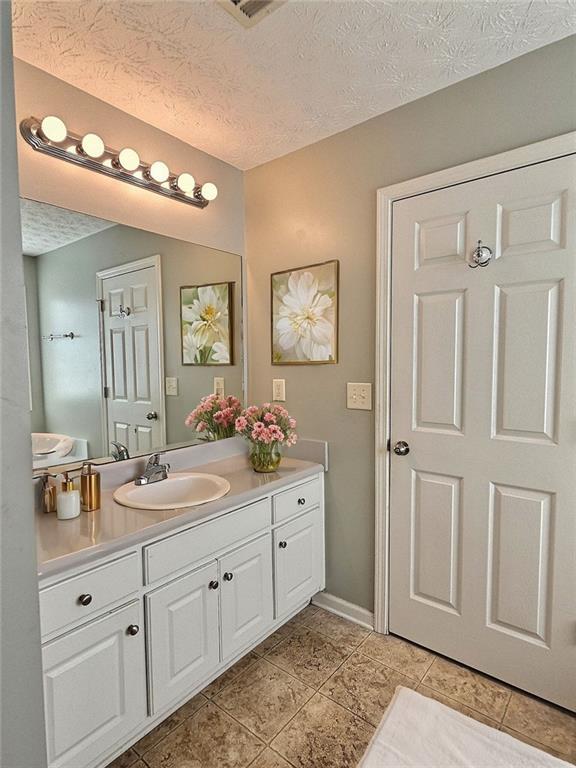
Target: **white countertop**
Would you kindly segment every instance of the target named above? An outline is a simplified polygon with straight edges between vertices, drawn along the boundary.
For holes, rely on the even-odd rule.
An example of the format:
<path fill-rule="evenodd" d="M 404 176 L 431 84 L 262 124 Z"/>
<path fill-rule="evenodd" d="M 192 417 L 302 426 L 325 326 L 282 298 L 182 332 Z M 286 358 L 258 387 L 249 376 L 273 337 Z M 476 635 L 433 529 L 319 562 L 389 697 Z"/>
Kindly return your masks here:
<path fill-rule="evenodd" d="M 71 567 L 77 567 L 130 546 L 140 544 L 149 539 L 186 525 L 192 525 L 217 515 L 224 510 L 250 503 L 262 495 L 272 492 L 289 483 L 301 481 L 307 477 L 325 471 L 323 466 L 313 462 L 284 457 L 277 473 L 259 474 L 253 471 L 245 454 L 237 454 L 232 456 L 202 465 L 194 464 L 190 471 L 212 473 L 227 478 L 231 487 L 229 493 L 220 499 L 197 507 L 164 511 L 131 509 L 117 504 L 113 499 L 113 490 L 102 490 L 101 509 L 91 512 L 82 512 L 79 517 L 71 520 L 58 520 L 55 514 L 37 514 L 37 537 L 38 571 L 40 579 L 53 576 Z M 186 471 L 185 467 L 177 471 Z"/>

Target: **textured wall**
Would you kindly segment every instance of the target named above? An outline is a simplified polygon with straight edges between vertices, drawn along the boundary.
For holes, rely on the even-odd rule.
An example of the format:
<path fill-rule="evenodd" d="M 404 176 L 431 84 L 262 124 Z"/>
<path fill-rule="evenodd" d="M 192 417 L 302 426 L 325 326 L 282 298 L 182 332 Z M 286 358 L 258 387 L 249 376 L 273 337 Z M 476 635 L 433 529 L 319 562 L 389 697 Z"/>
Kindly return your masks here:
<path fill-rule="evenodd" d="M 327 591 L 371 610 L 373 599 L 374 500 L 374 413 L 345 409 L 346 381 L 374 381 L 376 238 L 376 189 L 576 129 L 576 37 L 571 37 L 392 111 L 304 149 L 249 171 L 246 176 L 250 391 L 251 401 L 270 399 L 272 377 L 286 377 L 288 406 L 298 419 L 302 435 L 326 439 L 330 442 L 330 470 L 327 480 Z M 269 277 L 270 272 L 335 258 L 341 261 L 340 363 L 334 366 L 270 367 Z"/>
<path fill-rule="evenodd" d="M 243 176 L 241 171 L 187 144 L 24 62 L 15 60 L 16 114 L 18 122 L 29 116 L 59 115 L 76 133 L 95 131 L 101 133 L 109 145 L 119 149 L 125 146 L 134 146 L 145 160 L 163 159 L 170 168 L 180 171 L 189 170 L 198 179 L 215 181 L 219 189 L 218 199 L 202 210 L 164 198 L 36 152 L 19 136 L 18 141 L 18 155 L 21 193 L 23 197 L 90 214 L 106 219 L 207 246 L 237 253 L 244 253 L 244 219 Z"/>
<path fill-rule="evenodd" d="M 239 256 L 124 226 L 114 226 L 37 258 L 41 335 L 71 330 L 80 336 L 72 341 L 41 342 L 45 421 L 47 430 L 89 440 L 89 455 L 97 457 L 108 453 L 101 441 L 99 330 L 96 300 L 96 271 L 157 254 L 161 256 L 164 329 L 165 375 L 179 377 L 179 395 L 166 397 L 167 443 L 187 442 L 196 436 L 183 423 L 186 415 L 202 396 L 213 391 L 213 376 L 224 376 L 227 394 L 242 395 L 241 286 L 241 260 Z M 235 282 L 235 364 L 231 366 L 196 367 L 181 365 L 179 289 L 181 285 L 205 284 L 211 282 Z"/>
<path fill-rule="evenodd" d="M 26 330 L 23 310 L 24 292 L 17 171 L 10 15 L 10 3 L 0 1 L 0 360 L 0 763 L 4 768 L 43 768 L 46 764 L 43 713 L 39 616 L 32 488 L 30 480 L 30 424 L 26 359 Z"/>

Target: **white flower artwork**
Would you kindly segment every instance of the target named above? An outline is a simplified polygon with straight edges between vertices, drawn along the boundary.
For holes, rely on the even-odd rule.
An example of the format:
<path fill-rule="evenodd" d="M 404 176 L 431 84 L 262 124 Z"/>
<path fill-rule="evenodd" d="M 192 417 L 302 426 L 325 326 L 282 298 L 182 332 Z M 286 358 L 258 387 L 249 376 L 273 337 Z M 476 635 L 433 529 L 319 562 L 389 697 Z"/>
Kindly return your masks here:
<path fill-rule="evenodd" d="M 271 278 L 272 304 L 272 363 L 278 365 L 292 364 L 329 363 L 337 363 L 338 274 L 339 262 L 335 260 L 324 263 L 273 274 Z"/>
<path fill-rule="evenodd" d="M 181 288 L 181 313 L 182 359 L 183 365 L 232 365 L 232 308 L 233 282 L 198 286 L 186 286 Z"/>

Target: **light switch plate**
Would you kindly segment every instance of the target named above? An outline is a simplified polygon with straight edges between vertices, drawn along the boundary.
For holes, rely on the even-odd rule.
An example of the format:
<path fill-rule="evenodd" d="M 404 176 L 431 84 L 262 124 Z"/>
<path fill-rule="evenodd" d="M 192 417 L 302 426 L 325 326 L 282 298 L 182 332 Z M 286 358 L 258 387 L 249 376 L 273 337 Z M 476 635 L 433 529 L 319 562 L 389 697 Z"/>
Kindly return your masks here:
<path fill-rule="evenodd" d="M 272 399 L 276 402 L 286 402 L 285 379 L 273 379 L 273 395 Z"/>
<path fill-rule="evenodd" d="M 214 377 L 213 382 L 214 386 L 213 388 L 213 392 L 220 397 L 225 397 L 225 381 L 223 377 Z"/>
<path fill-rule="evenodd" d="M 372 410 L 372 387 L 371 383 L 349 383 L 347 385 L 347 408 L 351 409 Z"/>
<path fill-rule="evenodd" d="M 166 377 L 165 382 L 165 392 L 167 396 L 178 396 L 178 379 L 175 377 Z"/>

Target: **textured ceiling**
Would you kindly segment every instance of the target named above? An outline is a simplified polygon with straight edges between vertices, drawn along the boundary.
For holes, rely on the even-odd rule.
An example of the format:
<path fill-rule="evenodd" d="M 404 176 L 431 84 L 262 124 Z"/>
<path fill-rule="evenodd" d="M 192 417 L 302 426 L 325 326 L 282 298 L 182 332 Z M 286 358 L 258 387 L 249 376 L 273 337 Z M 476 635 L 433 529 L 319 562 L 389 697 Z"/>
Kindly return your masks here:
<path fill-rule="evenodd" d="M 355 125 L 374 116 L 576 32 L 576 0 L 290 0 L 252 29 L 246 30 L 213 0 L 77 0 L 73 1 L 13 0 L 15 54 L 20 58 L 161 129 L 242 169 L 252 167 Z"/>
<path fill-rule="evenodd" d="M 25 199 L 20 200 L 21 213 L 23 250 L 24 255 L 38 256 L 49 252 L 115 225 L 114 223 L 83 214 L 60 208 L 47 204 Z"/>

